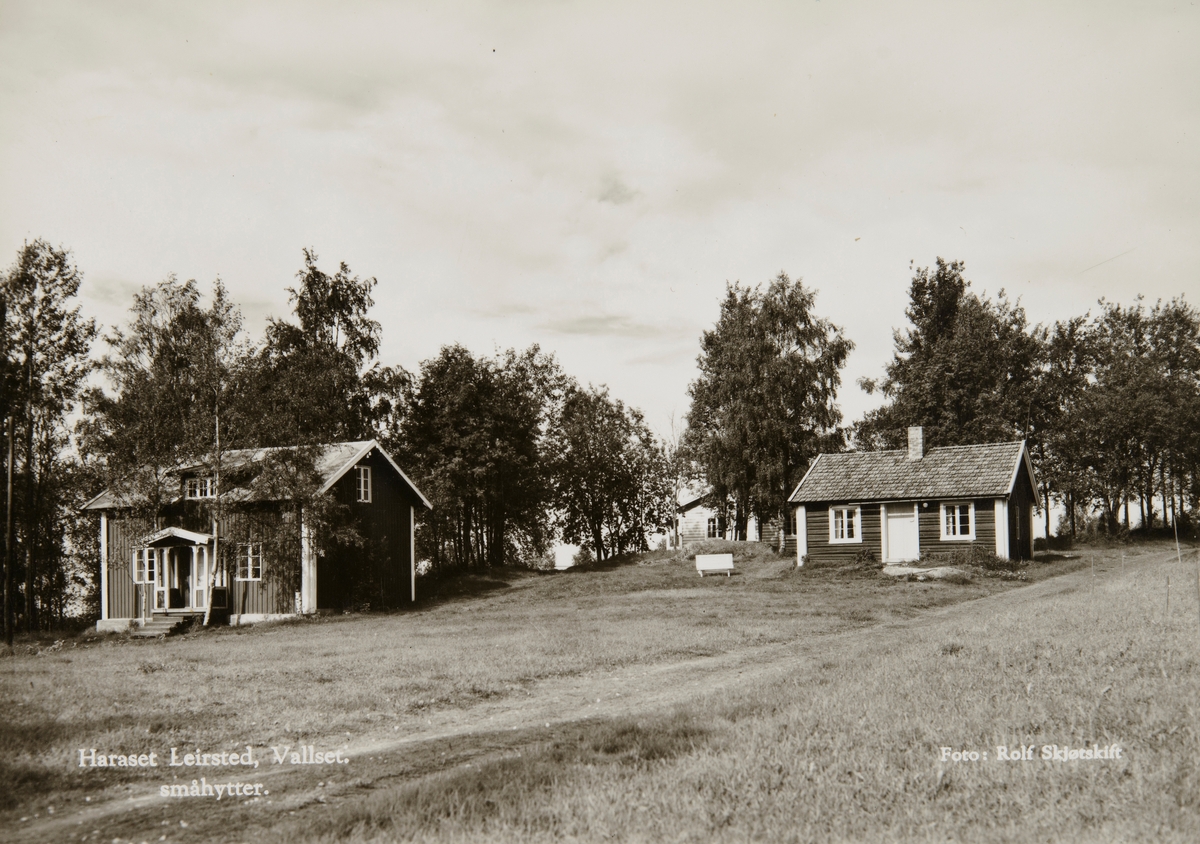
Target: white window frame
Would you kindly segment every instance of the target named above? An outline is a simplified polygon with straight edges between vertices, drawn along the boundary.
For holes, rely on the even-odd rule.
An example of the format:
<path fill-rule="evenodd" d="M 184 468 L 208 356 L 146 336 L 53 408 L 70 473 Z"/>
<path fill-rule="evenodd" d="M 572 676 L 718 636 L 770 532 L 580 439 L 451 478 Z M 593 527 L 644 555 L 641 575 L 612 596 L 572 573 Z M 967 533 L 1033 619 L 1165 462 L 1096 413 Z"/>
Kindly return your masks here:
<path fill-rule="evenodd" d="M 189 500 L 195 500 L 215 498 L 215 479 L 211 477 L 190 477 L 185 480 L 185 498 Z"/>
<path fill-rule="evenodd" d="M 705 534 L 706 538 L 720 538 L 719 529 L 719 519 L 715 516 L 706 518 L 705 529 Z"/>
<path fill-rule="evenodd" d="M 862 544 L 861 506 L 853 505 L 842 505 L 840 506 L 831 506 L 828 511 L 829 525 L 829 544 Z M 848 524 L 852 526 L 853 536 L 849 537 L 844 536 L 840 538 L 836 536 L 837 520 L 836 513 L 848 514 L 853 513 L 853 519 L 848 522 L 843 514 L 843 524 Z M 843 534 L 847 532 L 843 529 Z"/>
<path fill-rule="evenodd" d="M 135 584 L 153 584 L 157 582 L 158 560 L 158 554 L 157 549 L 147 547 L 135 549 L 133 555 L 132 577 Z"/>
<path fill-rule="evenodd" d="M 263 557 L 262 542 L 243 543 L 238 546 L 237 568 L 235 580 L 245 582 L 256 582 L 262 580 Z"/>
<path fill-rule="evenodd" d="M 940 537 L 941 541 L 974 541 L 976 537 L 976 510 L 974 501 L 949 501 L 940 503 L 939 512 Z M 960 508 L 968 506 L 969 530 L 965 533 L 958 532 L 961 525 Z M 954 508 L 954 519 L 955 533 L 947 533 L 947 518 L 948 508 Z"/>
<path fill-rule="evenodd" d="M 360 503 L 372 503 L 372 476 L 371 467 L 367 466 L 355 466 L 356 482 L 356 500 Z"/>

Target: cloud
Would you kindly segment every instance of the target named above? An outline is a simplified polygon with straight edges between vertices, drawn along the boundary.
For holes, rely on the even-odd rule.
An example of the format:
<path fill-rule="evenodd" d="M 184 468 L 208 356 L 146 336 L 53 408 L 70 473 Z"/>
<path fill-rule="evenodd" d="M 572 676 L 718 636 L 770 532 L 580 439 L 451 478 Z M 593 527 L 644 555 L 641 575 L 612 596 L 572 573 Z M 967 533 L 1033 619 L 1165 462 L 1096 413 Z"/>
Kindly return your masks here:
<path fill-rule="evenodd" d="M 671 325 L 667 326 L 638 321 L 626 315 L 606 314 L 595 314 L 550 320 L 540 324 L 542 329 L 558 334 L 606 337 L 651 338 L 676 334 L 679 330 Z"/>
<path fill-rule="evenodd" d="M 598 201 L 619 205 L 631 202 L 639 196 L 640 192 L 632 189 L 625 185 L 616 175 L 609 175 L 604 178 L 598 197 Z"/>

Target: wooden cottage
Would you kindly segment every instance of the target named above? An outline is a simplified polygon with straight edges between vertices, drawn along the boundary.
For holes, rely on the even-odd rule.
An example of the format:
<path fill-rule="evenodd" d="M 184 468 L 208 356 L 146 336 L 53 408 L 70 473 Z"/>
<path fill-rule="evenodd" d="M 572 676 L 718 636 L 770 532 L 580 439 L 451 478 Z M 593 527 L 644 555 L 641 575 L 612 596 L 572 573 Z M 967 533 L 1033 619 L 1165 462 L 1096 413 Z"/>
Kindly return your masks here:
<path fill-rule="evenodd" d="M 1036 480 L 1028 449 L 1023 441 L 925 449 L 922 428 L 910 428 L 908 450 L 819 454 L 789 499 L 797 512 L 797 564 L 853 559 L 868 551 L 883 563 L 910 561 L 973 547 L 985 549 L 1004 559 L 1032 559 L 1034 514 L 1037 508 Z"/>
<path fill-rule="evenodd" d="M 202 464 L 179 467 L 167 475 L 168 494 L 155 518 L 138 518 L 129 502 L 112 489 L 103 492 L 83 507 L 99 513 L 101 631 L 151 625 L 156 628 L 205 613 L 212 583 L 212 617 L 235 625 L 321 611 L 340 611 L 351 606 L 395 607 L 416 600 L 415 509 L 432 505 L 375 440 L 329 444 L 312 448 L 231 450 L 222 454 L 220 519 L 215 518 L 216 480 L 210 468 Z M 310 513 L 271 482 L 290 458 L 314 472 L 318 492 L 328 504 L 322 514 Z M 313 525 L 336 512 L 342 528 L 342 542 L 319 542 Z M 218 547 L 224 566 L 214 566 Z M 343 540 L 349 527 L 356 541 Z"/>

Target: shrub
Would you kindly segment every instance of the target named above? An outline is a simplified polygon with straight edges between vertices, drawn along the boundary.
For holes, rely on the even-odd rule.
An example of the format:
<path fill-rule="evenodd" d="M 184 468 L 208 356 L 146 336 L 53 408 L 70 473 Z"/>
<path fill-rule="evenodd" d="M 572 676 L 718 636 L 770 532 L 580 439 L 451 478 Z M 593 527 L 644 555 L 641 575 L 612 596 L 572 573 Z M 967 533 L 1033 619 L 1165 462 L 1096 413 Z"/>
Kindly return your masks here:
<path fill-rule="evenodd" d="M 972 545 L 951 551 L 923 552 L 921 556 L 921 562 L 931 565 L 944 565 L 960 567 L 977 567 L 989 571 L 1016 571 L 1026 567 L 1029 561 L 999 558 L 993 551 L 979 545 Z"/>
<path fill-rule="evenodd" d="M 877 556 L 873 550 L 869 548 L 864 548 L 857 553 L 855 557 L 854 562 L 859 565 L 877 565 L 879 561 Z"/>

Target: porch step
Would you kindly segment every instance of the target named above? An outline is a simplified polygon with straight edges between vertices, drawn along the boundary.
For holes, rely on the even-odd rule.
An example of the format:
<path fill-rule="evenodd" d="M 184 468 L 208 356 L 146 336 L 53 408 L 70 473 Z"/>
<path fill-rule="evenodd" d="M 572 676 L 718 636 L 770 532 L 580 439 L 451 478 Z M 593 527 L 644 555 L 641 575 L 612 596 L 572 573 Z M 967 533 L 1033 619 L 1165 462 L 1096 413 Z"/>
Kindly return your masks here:
<path fill-rule="evenodd" d="M 130 637 L 139 638 L 154 638 L 166 636 L 173 632 L 180 626 L 197 617 L 202 617 L 202 614 L 194 614 L 155 615 L 141 626 L 133 629 Z"/>

